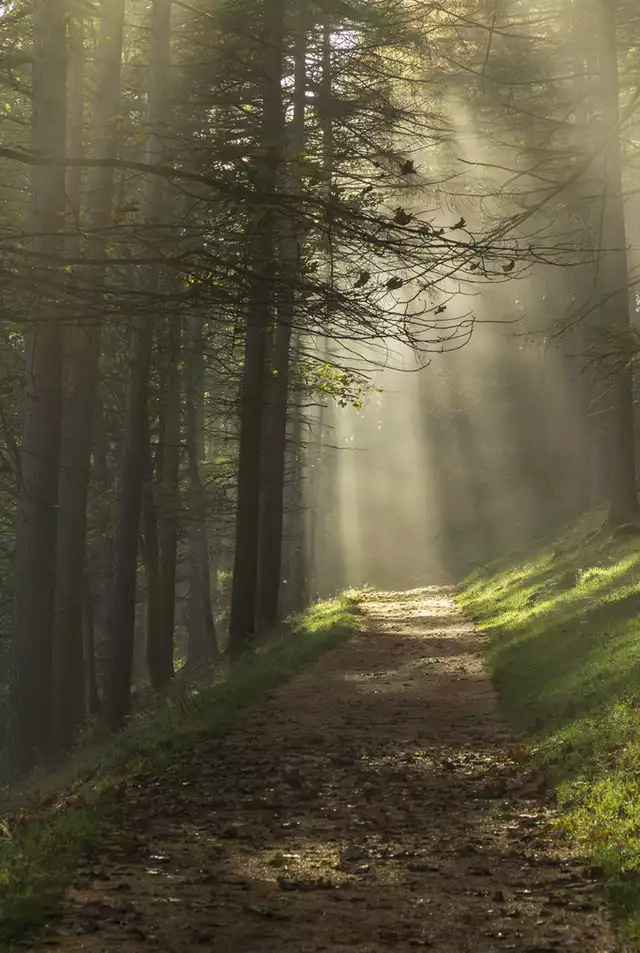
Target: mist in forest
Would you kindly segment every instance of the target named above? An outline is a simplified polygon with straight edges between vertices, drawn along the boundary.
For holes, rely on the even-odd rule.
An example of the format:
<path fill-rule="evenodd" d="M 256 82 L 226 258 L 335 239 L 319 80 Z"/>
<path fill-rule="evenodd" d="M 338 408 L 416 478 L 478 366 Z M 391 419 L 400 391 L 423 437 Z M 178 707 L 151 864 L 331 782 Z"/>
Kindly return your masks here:
<path fill-rule="evenodd" d="M 172 685 L 239 663 L 275 628 L 325 594 L 364 584 L 395 590 L 456 578 L 595 508 L 615 529 L 640 524 L 637 488 L 638 240 L 638 4 L 597 0 L 458 0 L 453 5 L 419 0 L 229 0 L 74 3 L 0 3 L 2 111 L 0 233 L 3 244 L 0 480 L 0 719 L 10 772 L 24 773 L 50 755 L 67 752 L 94 720 L 107 734 L 127 726 L 147 688 L 163 696 Z"/>
<path fill-rule="evenodd" d="M 321 595 L 352 585 L 396 589 L 454 580 L 478 563 L 512 551 L 579 510 L 587 492 L 582 466 L 586 434 L 575 377 L 580 372 L 556 343 L 524 331 L 522 323 L 504 318 L 504 323 L 477 324 L 471 339 L 462 349 L 433 355 L 427 367 L 420 366 L 413 353 L 390 348 L 389 366 L 372 372 L 370 390 L 360 407 L 328 407 L 312 425 L 312 438 L 322 445 L 307 473 L 305 492 L 310 514 L 309 557 L 313 587 Z M 503 293 L 517 311 L 518 297 L 532 291 L 528 281 Z M 501 309 L 497 294 L 487 293 L 481 311 Z"/>
<path fill-rule="evenodd" d="M 612 432 L 613 419 L 628 397 L 616 392 L 620 357 L 611 359 L 611 345 L 603 345 L 602 315 L 611 310 L 611 326 L 623 321 L 614 269 L 627 267 L 630 285 L 628 328 L 636 333 L 638 305 L 634 279 L 640 266 L 637 250 L 637 188 L 626 197 L 626 256 L 621 245 L 625 232 L 616 231 L 615 196 L 594 198 L 616 164 L 611 154 L 586 166 L 576 186 L 564 186 L 561 205 L 556 204 L 553 177 L 567 174 L 561 149 L 552 150 L 562 133 L 547 126 L 548 142 L 538 142 L 530 112 L 530 89 L 511 91 L 508 101 L 482 77 L 477 84 L 492 101 L 483 114 L 452 87 L 442 97 L 449 132 L 444 141 L 415 152 L 415 167 L 425 173 L 408 209 L 437 227 L 461 221 L 464 234 L 478 233 L 495 222 L 516 221 L 525 208 L 526 231 L 539 246 L 540 261 L 505 262 L 475 280 L 440 281 L 433 301 L 445 315 L 443 328 L 420 354 L 393 341 L 359 351 L 357 363 L 371 383 L 361 406 L 330 404 L 310 424 L 311 455 L 304 480 L 308 515 L 307 558 L 311 593 L 322 596 L 350 585 L 402 589 L 440 581 L 453 581 L 480 564 L 521 548 L 586 510 L 603 504 L 612 489 L 610 464 L 625 439 Z M 567 128 L 580 142 L 589 123 L 582 84 L 568 83 L 563 89 Z M 560 51 L 556 62 L 534 54 L 532 70 L 562 71 Z M 519 40 L 494 37 L 490 55 L 499 62 L 502 48 Z M 585 38 L 583 54 L 575 53 L 578 65 L 588 60 L 591 40 Z M 624 172 L 626 188 L 634 182 L 635 170 L 627 165 Z M 524 38 L 519 53 L 524 58 L 532 54 Z M 565 25 L 576 34 L 573 10 Z M 510 132 L 503 131 L 506 118 L 513 122 Z"/>

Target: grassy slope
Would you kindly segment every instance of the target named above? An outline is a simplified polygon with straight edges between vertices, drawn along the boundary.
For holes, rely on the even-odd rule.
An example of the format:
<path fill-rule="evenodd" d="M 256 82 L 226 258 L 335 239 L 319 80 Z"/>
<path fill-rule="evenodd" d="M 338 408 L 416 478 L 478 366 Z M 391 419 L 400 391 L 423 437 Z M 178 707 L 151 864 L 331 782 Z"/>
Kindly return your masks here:
<path fill-rule="evenodd" d="M 603 869 L 608 881 L 612 904 L 624 934 L 635 942 L 640 941 L 640 546 L 638 537 L 615 540 L 597 529 L 603 517 L 596 515 L 567 530 L 555 543 L 542 544 L 531 555 L 478 570 L 461 584 L 459 604 L 489 636 L 488 659 L 506 712 L 513 725 L 530 741 L 534 757 L 545 767 L 557 794 L 561 825 L 593 865 Z"/>
<path fill-rule="evenodd" d="M 23 808 L 0 820 L 0 950 L 11 950 L 14 942 L 53 915 L 66 888 L 72 881 L 79 859 L 99 843 L 101 813 L 125 777 L 155 771 L 171 760 L 172 752 L 204 735 L 228 730 L 236 713 L 293 675 L 320 654 L 346 640 L 355 629 L 357 609 L 355 597 L 347 595 L 317 605 L 260 647 L 252 661 L 216 686 L 190 698 L 187 704 L 164 712 L 116 737 L 108 745 L 80 752 L 66 768 L 45 777 L 40 792 L 31 786 Z"/>

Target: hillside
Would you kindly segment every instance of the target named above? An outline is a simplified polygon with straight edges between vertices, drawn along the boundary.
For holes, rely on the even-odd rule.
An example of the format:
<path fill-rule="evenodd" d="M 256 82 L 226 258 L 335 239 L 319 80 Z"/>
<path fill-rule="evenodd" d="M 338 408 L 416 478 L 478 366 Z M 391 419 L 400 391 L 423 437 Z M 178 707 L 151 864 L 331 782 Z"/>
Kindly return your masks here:
<path fill-rule="evenodd" d="M 640 548 L 637 537 L 619 531 L 614 539 L 603 527 L 603 514 L 597 514 L 567 528 L 555 541 L 541 541 L 530 554 L 518 554 L 472 573 L 460 587 L 458 603 L 488 637 L 486 656 L 506 715 L 528 745 L 534 762 L 543 767 L 558 805 L 557 824 L 606 878 L 614 910 L 626 933 L 636 942 L 640 937 L 640 653 L 640 590 Z"/>

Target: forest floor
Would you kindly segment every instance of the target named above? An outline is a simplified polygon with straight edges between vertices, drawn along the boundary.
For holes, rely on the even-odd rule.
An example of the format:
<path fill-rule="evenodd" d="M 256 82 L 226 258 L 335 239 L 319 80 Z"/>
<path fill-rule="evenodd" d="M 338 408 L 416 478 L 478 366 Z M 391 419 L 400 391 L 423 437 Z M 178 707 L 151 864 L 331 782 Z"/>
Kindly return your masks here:
<path fill-rule="evenodd" d="M 160 776 L 125 787 L 109 812 L 100 851 L 80 871 L 67 897 L 63 916 L 27 948 L 35 952 L 56 947 L 70 953 L 215 951 L 219 953 L 290 953 L 429 949 L 446 953 L 574 951 L 604 953 L 618 949 L 604 913 L 599 886 L 558 835 L 544 800 L 544 786 L 524 747 L 515 742 L 500 717 L 482 658 L 482 637 L 461 617 L 448 590 L 437 588 L 398 594 L 366 594 L 360 629 L 348 644 L 331 652 L 238 717 L 231 732 L 182 752 Z"/>

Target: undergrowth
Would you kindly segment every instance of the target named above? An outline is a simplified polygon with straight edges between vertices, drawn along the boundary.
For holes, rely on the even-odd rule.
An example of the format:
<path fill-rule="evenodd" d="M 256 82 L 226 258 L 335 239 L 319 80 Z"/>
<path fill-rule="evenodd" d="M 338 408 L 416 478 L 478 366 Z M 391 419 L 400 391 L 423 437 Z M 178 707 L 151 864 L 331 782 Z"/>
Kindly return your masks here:
<path fill-rule="evenodd" d="M 346 640 L 355 629 L 357 610 L 356 595 L 348 593 L 333 600 L 316 604 L 259 645 L 253 657 L 215 685 L 181 698 L 180 703 L 135 724 L 103 745 L 80 749 L 64 768 L 35 777 L 21 799 L 22 805 L 0 817 L 0 951 L 13 950 L 13 944 L 54 917 L 82 859 L 89 858 L 100 842 L 102 818 L 110 800 L 128 777 L 163 769 L 179 751 L 206 736 L 225 732 L 232 725 L 235 714 L 293 676 L 316 657 Z"/>
<path fill-rule="evenodd" d="M 570 527 L 554 542 L 541 542 L 527 560 L 506 560 L 476 571 L 463 582 L 458 596 L 460 605 L 489 636 L 488 657 L 494 680 L 510 721 L 530 743 L 533 757 L 545 770 L 557 796 L 560 828 L 572 839 L 588 862 L 606 877 L 612 908 L 623 936 L 637 947 L 640 942 L 640 541 L 636 535 L 614 539 L 602 526 L 603 514 L 595 514 Z"/>

